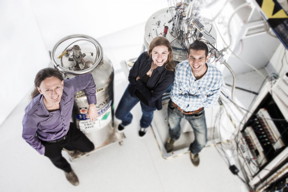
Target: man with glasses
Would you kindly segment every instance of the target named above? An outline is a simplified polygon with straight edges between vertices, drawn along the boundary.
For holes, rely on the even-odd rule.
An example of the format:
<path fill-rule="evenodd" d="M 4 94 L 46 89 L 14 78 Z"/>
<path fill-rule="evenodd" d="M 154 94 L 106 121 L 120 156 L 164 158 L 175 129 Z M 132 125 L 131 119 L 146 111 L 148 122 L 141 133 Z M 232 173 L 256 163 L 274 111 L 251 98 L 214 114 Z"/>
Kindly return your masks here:
<path fill-rule="evenodd" d="M 32 94 L 32 100 L 26 108 L 23 120 L 23 130 L 22 137 L 39 153 L 48 157 L 57 168 L 63 170 L 68 181 L 75 186 L 79 184 L 78 178 L 65 158 L 61 154 L 63 148 L 83 153 L 92 151 L 94 149 L 94 145 L 80 130 L 76 128 L 75 122 L 71 121 L 74 102 L 76 92 L 83 90 L 86 94 L 89 105 L 88 116 L 91 120 L 95 120 L 97 118 L 96 101 L 96 87 L 92 75 L 89 73 L 77 76 L 73 78 L 64 80 L 62 75 L 58 70 L 51 68 L 44 68 L 37 73 L 34 82 L 35 88 Z"/>

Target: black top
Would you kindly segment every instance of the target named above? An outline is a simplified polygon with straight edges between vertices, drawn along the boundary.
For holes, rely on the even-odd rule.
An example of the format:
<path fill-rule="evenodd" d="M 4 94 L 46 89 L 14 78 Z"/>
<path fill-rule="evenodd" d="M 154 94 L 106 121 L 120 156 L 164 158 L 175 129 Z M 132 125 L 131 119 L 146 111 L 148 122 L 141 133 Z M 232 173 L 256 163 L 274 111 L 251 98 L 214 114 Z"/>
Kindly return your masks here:
<path fill-rule="evenodd" d="M 152 107 L 156 107 L 158 110 L 162 109 L 162 97 L 163 93 L 167 90 L 168 86 L 171 85 L 174 79 L 174 71 L 170 71 L 166 69 L 164 65 L 155 69 L 152 74 L 148 79 L 146 74 L 149 70 L 153 61 L 149 56 L 147 52 L 143 52 L 138 58 L 131 69 L 129 74 L 128 79 L 130 83 L 128 87 L 130 94 L 135 95 L 140 99 L 140 101 L 147 105 Z M 136 81 L 137 76 L 141 79 Z"/>

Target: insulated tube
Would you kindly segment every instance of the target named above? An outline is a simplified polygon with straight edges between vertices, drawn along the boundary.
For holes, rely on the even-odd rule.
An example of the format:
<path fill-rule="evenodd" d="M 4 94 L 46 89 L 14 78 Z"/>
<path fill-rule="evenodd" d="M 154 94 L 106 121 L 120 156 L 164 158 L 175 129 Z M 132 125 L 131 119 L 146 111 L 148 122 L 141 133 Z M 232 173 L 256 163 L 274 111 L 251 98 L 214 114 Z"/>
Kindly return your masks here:
<path fill-rule="evenodd" d="M 232 75 L 232 82 L 233 80 L 232 84 L 231 95 L 231 99 L 234 101 L 233 97 L 234 98 L 235 83 L 235 75 L 232 69 L 225 60 L 223 63 L 225 65 Z"/>

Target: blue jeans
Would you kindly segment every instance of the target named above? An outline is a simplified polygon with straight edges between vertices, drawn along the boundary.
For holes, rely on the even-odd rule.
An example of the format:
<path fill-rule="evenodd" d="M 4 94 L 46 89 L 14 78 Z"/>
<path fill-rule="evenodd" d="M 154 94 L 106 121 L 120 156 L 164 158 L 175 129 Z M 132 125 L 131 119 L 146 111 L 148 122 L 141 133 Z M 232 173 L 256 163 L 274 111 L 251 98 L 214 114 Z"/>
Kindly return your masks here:
<path fill-rule="evenodd" d="M 205 146 L 207 142 L 207 128 L 205 115 L 205 111 L 203 109 L 201 112 L 191 115 L 185 115 L 176 108 L 174 108 L 171 104 L 171 102 L 169 102 L 168 109 L 168 116 L 169 132 L 170 138 L 174 139 L 175 140 L 179 139 L 180 135 L 182 131 L 180 125 L 181 119 L 184 118 L 188 121 L 192 128 L 194 132 L 195 138 L 195 140 L 190 144 L 189 149 L 193 154 L 196 154 L 200 152 Z"/>
<path fill-rule="evenodd" d="M 151 123 L 153 118 L 153 114 L 156 109 L 156 107 L 151 107 L 146 105 L 139 100 L 136 96 L 132 96 L 128 90 L 128 88 L 127 87 L 117 107 L 115 114 L 116 118 L 120 119 L 122 121 L 121 125 L 126 126 L 130 124 L 132 122 L 133 116 L 130 111 L 131 111 L 134 106 L 135 106 L 139 101 L 141 106 L 142 112 L 142 116 L 140 120 L 140 126 L 143 128 L 147 128 Z"/>

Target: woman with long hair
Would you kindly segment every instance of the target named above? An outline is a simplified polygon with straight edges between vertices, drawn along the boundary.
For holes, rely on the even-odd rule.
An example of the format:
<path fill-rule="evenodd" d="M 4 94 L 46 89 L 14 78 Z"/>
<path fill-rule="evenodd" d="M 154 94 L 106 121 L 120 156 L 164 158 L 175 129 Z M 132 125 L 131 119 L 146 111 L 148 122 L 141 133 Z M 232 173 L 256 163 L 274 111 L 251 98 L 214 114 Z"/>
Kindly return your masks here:
<path fill-rule="evenodd" d="M 150 125 L 152 121 L 153 117 L 153 113 L 156 109 L 160 110 L 162 107 L 162 95 L 172 83 L 174 78 L 174 64 L 173 60 L 172 49 L 169 41 L 165 38 L 160 36 L 153 39 L 149 46 L 149 50 L 142 53 L 138 58 L 131 69 L 129 73 L 129 84 L 122 97 L 116 110 L 115 116 L 122 121 L 121 122 L 118 127 L 119 132 L 120 131 L 124 130 L 125 126 L 129 125 L 131 122 L 133 117 L 131 113 L 132 108 L 139 102 L 141 106 L 142 112 L 142 116 L 140 120 L 140 125 L 139 136 L 142 137 L 146 134 L 147 129 Z"/>

